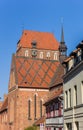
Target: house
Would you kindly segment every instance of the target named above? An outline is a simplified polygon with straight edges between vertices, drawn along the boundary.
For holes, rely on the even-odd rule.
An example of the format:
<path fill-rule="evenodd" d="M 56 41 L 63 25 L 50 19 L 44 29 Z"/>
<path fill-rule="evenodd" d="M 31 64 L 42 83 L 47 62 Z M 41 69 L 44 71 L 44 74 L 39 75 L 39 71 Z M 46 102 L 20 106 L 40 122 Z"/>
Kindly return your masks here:
<path fill-rule="evenodd" d="M 63 81 L 62 77 L 64 73 L 64 69 L 62 65 L 60 63 L 60 66 L 58 67 L 54 77 L 54 80 L 55 78 L 54 82 L 52 82 L 50 89 L 49 96 L 47 100 L 46 100 L 44 104 L 46 109 L 46 130 L 63 130 Z"/>
<path fill-rule="evenodd" d="M 8 98 L 7 95 L 4 99 L 3 103 L 1 104 L 0 111 L 0 130 L 3 130 L 8 129 Z"/>
<path fill-rule="evenodd" d="M 79 43 L 74 51 L 72 51 L 68 58 L 65 60 L 64 60 L 63 64 L 65 68 L 65 74 L 63 78 L 64 82 L 64 110 L 64 130 L 82 130 L 83 128 L 83 41 Z"/>

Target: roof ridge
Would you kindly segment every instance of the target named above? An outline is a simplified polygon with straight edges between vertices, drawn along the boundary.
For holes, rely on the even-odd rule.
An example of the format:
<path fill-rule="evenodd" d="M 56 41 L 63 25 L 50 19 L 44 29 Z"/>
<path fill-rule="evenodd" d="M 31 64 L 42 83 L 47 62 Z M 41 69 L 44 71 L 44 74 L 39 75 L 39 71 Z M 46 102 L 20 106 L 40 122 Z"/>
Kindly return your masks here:
<path fill-rule="evenodd" d="M 52 32 L 41 31 L 35 30 L 24 30 L 23 33 L 25 32 L 29 32 L 27 31 L 32 32 L 37 33 L 35 32 L 42 33 L 46 33 L 54 35 Z"/>

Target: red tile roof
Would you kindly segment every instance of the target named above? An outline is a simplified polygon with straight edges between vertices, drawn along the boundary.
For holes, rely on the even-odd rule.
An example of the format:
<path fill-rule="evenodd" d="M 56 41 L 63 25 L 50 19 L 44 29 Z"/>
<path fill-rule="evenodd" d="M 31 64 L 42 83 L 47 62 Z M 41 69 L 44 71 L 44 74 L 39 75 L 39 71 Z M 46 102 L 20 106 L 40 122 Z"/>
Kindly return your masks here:
<path fill-rule="evenodd" d="M 15 61 L 15 65 L 17 78 L 17 82 L 18 86 L 26 87 L 41 88 L 46 88 L 50 87 L 50 83 L 56 71 L 56 70 L 60 63 L 55 61 L 44 60 L 32 58 L 32 59 L 21 57 L 14 56 Z"/>
<path fill-rule="evenodd" d="M 44 105 L 49 103 L 50 102 L 54 100 L 58 97 L 63 93 L 63 87 L 61 87 L 59 88 L 54 91 L 49 93 L 49 95 L 48 100 L 47 98 L 45 102 Z"/>
<path fill-rule="evenodd" d="M 57 41 L 52 33 L 44 32 L 40 32 L 34 31 L 24 30 L 20 40 L 19 43 L 19 44 L 21 47 L 25 47 L 32 48 L 32 45 L 31 44 L 34 39 L 38 44 L 37 45 L 38 50 L 39 49 L 47 49 L 54 50 L 58 50 L 59 46 L 59 42 Z"/>
<path fill-rule="evenodd" d="M 37 120 L 34 124 L 38 126 L 39 125 L 42 123 L 45 123 L 45 116 L 42 116 L 41 118 Z"/>

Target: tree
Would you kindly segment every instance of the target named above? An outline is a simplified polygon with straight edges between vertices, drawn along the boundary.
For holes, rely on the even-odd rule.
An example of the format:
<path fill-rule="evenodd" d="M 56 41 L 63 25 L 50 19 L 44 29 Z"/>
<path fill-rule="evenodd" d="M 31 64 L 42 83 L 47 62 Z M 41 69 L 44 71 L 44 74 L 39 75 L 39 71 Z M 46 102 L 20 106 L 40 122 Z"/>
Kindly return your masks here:
<path fill-rule="evenodd" d="M 37 130 L 37 126 L 30 126 L 24 129 L 25 130 Z"/>

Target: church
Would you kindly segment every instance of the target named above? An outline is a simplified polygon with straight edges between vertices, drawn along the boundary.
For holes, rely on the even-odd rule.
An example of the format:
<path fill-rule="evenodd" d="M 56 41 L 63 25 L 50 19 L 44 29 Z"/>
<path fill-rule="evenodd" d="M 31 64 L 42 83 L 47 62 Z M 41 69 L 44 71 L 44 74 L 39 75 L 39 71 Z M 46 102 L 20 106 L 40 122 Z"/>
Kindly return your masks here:
<path fill-rule="evenodd" d="M 67 48 L 64 41 L 64 36 L 63 27 L 62 29 L 61 38 L 61 42 L 59 43 L 56 39 L 52 33 L 46 32 L 40 32 L 36 31 L 24 30 L 20 39 L 17 44 L 17 48 L 15 54 L 12 55 L 12 59 L 11 64 L 9 81 L 8 90 L 8 94 L 5 98 L 0 108 L 0 130 L 23 130 L 27 127 L 32 125 L 40 118 L 45 115 L 45 109 L 44 105 L 43 105 L 48 98 L 49 92 L 50 94 L 50 89 L 58 80 L 55 75 L 59 69 L 60 65 L 61 67 L 61 62 L 66 58 L 66 54 Z"/>

